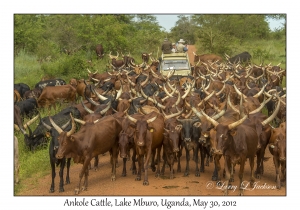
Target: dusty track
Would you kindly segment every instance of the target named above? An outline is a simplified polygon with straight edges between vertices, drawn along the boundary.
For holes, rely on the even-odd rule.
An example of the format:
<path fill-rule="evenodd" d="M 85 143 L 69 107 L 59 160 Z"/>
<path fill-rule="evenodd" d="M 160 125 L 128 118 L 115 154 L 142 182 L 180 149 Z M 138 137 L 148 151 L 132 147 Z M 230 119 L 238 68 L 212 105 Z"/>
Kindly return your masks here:
<path fill-rule="evenodd" d="M 142 181 L 135 181 L 135 175 L 132 175 L 131 171 L 128 169 L 126 178 L 121 176 L 122 170 L 122 162 L 119 158 L 119 166 L 117 169 L 116 181 L 112 182 L 110 179 L 110 173 L 111 169 L 109 161 L 109 157 L 108 153 L 104 156 L 100 156 L 99 169 L 98 171 L 91 169 L 89 175 L 89 185 L 87 191 L 80 192 L 80 195 L 85 196 L 90 195 L 113 196 L 132 196 L 136 195 L 141 196 L 179 196 L 218 195 L 222 195 L 222 191 L 216 187 L 215 182 L 211 181 L 214 166 L 211 162 L 209 167 L 205 167 L 205 172 L 199 177 L 194 176 L 195 168 L 195 164 L 192 160 L 190 163 L 190 175 L 184 178 L 185 162 L 185 153 L 181 158 L 182 168 L 182 172 L 175 172 L 175 178 L 172 180 L 169 179 L 169 171 L 167 168 L 165 175 L 156 178 L 155 173 L 150 170 L 149 173 L 149 186 L 143 186 Z M 22 179 L 20 184 L 27 185 L 25 190 L 24 190 L 17 195 L 44 196 L 62 195 L 60 196 L 74 195 L 74 190 L 79 180 L 79 172 L 82 166 L 81 164 L 73 164 L 71 167 L 71 184 L 65 185 L 65 192 L 58 192 L 58 186 L 59 182 L 58 175 L 59 168 L 55 171 L 57 172 L 55 192 L 50 194 L 49 192 L 51 181 L 51 174 L 39 179 L 23 180 Z M 286 188 L 282 187 L 280 190 L 276 189 L 266 189 L 267 187 L 276 188 L 275 177 L 275 170 L 272 158 L 270 158 L 265 164 L 265 172 L 261 179 L 256 179 L 257 186 L 265 189 L 255 189 L 248 187 L 245 191 L 245 195 L 262 195 L 266 196 L 277 195 L 286 195 Z M 244 179 L 249 181 L 250 173 L 249 162 L 247 161 L 245 169 Z M 238 184 L 238 172 L 239 166 L 236 167 L 235 181 L 233 182 L 233 186 Z M 238 190 L 230 190 L 228 195 L 238 195 Z M 267 148 L 266 153 L 266 157 L 272 157 Z M 129 169 L 130 162 L 128 162 L 128 167 Z M 50 164 L 49 166 L 49 174 L 50 172 Z"/>

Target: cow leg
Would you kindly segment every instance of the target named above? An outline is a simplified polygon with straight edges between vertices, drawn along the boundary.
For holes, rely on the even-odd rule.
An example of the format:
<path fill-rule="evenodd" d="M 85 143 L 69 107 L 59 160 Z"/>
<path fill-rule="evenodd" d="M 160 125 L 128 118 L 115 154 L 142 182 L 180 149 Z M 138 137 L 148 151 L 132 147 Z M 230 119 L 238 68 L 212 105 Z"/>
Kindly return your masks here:
<path fill-rule="evenodd" d="M 218 158 L 214 158 L 214 171 L 212 177 L 212 181 L 218 181 L 220 180 L 220 176 L 218 176 L 218 172 L 221 170 L 220 163 Z"/>
<path fill-rule="evenodd" d="M 227 196 L 228 194 L 228 189 L 230 177 L 230 170 L 231 162 L 230 157 L 226 156 L 224 156 L 225 161 L 224 162 L 225 177 L 225 181 L 223 186 L 224 186 L 223 190 L 223 194 Z"/>
<path fill-rule="evenodd" d="M 258 179 L 262 178 L 261 177 L 261 167 L 263 159 L 262 156 L 262 148 L 260 147 L 257 152 L 256 154 L 257 156 L 257 164 L 255 172 L 257 180 Z"/>
<path fill-rule="evenodd" d="M 70 176 L 69 175 L 71 162 L 71 158 L 68 158 L 67 161 L 67 171 L 66 180 L 66 184 L 70 184 Z"/>
<path fill-rule="evenodd" d="M 280 163 L 281 167 L 281 182 L 284 182 L 286 179 L 286 162 L 285 161 L 281 161 Z"/>
<path fill-rule="evenodd" d="M 160 166 L 161 162 L 160 164 L 161 160 L 161 156 L 160 155 L 161 151 L 161 147 L 157 148 L 157 160 L 158 160 L 157 164 L 157 168 L 156 172 L 155 177 L 159 177 L 160 175 Z"/>
<path fill-rule="evenodd" d="M 201 162 L 200 168 L 200 172 L 204 172 L 204 162 L 206 154 L 206 147 L 202 145 L 199 146 L 199 148 L 201 157 L 200 164 Z"/>
<path fill-rule="evenodd" d="M 131 166 L 132 170 L 132 174 L 137 174 L 136 163 L 137 159 L 136 155 L 136 151 L 134 147 L 133 149 L 132 162 L 132 168 Z"/>
<path fill-rule="evenodd" d="M 99 157 L 98 155 L 94 157 L 94 170 L 97 171 L 98 171 Z"/>
<path fill-rule="evenodd" d="M 142 164 L 143 159 L 142 161 L 143 157 L 144 159 L 144 155 L 142 155 L 138 154 L 138 168 L 137 175 L 135 179 L 136 181 L 140 181 L 141 179 Z"/>
<path fill-rule="evenodd" d="M 167 155 L 165 149 L 163 151 L 163 164 L 161 170 L 161 175 L 164 175 L 166 162 L 167 162 Z"/>
<path fill-rule="evenodd" d="M 171 160 L 170 161 L 171 165 L 170 163 L 170 179 L 173 179 L 174 177 L 174 161 L 176 154 L 174 153 L 172 153 L 170 157 Z"/>
<path fill-rule="evenodd" d="M 276 185 L 277 189 L 281 189 L 281 184 L 280 180 L 279 169 L 280 163 L 277 156 L 276 155 L 275 153 L 273 157 L 275 167 L 276 175 L 275 182 L 276 180 Z"/>
<path fill-rule="evenodd" d="M 245 158 L 241 158 L 240 164 L 239 177 L 240 185 L 239 183 L 240 189 L 240 195 L 244 195 L 244 191 L 245 187 L 243 185 L 243 178 L 245 163 L 246 159 Z M 253 175 L 253 168 L 254 164 L 252 164 L 251 173 L 252 177 Z M 251 163 L 250 166 L 251 168 Z"/>
<path fill-rule="evenodd" d="M 64 192 L 64 184 L 63 173 L 66 162 L 66 158 L 64 158 L 61 160 L 60 167 L 59 175 L 60 181 L 59 188 L 59 192 Z"/>
<path fill-rule="evenodd" d="M 186 169 L 184 175 L 184 176 L 188 176 L 189 174 L 189 164 L 190 156 L 190 152 L 186 147 Z"/>
<path fill-rule="evenodd" d="M 199 166 L 198 161 L 199 161 L 198 158 L 198 151 L 200 150 L 199 145 L 198 146 L 197 145 L 195 149 L 194 147 L 194 155 L 196 167 L 195 174 L 196 177 L 200 177 L 200 172 L 199 168 L 198 164 Z"/>
<path fill-rule="evenodd" d="M 154 149 L 153 151 L 152 149 L 151 155 L 152 153 L 151 158 L 151 168 L 154 173 L 156 170 L 155 164 L 157 164 L 157 161 L 158 157 L 155 161 L 156 149 Z M 160 155 L 158 154 L 157 154 L 158 156 Z"/>
<path fill-rule="evenodd" d="M 55 182 L 54 182 L 56 174 L 55 169 L 55 159 L 52 158 L 54 157 L 50 157 L 51 173 L 52 176 L 51 177 L 52 180 L 49 192 L 52 193 L 55 191 Z"/>
<path fill-rule="evenodd" d="M 117 144 L 112 150 L 112 168 L 111 181 L 115 181 L 116 179 L 116 166 L 118 157 L 118 153 L 119 149 Z M 114 141 L 117 142 L 118 142 L 118 140 Z"/>
<path fill-rule="evenodd" d="M 251 187 L 253 187 L 255 180 L 253 169 L 254 169 L 254 155 L 253 157 L 249 157 L 250 169 L 250 183 Z"/>
<path fill-rule="evenodd" d="M 88 186 L 88 181 L 89 171 L 87 168 L 84 174 L 84 183 L 82 187 L 82 191 L 87 190 Z"/>
<path fill-rule="evenodd" d="M 179 152 L 178 151 L 176 155 L 175 153 L 175 157 L 177 154 L 177 172 L 181 172 L 181 168 L 180 159 L 182 155 L 182 149 L 180 149 Z"/>
<path fill-rule="evenodd" d="M 75 194 L 79 194 L 80 189 L 81 185 L 81 180 L 82 182 L 83 175 L 85 175 L 84 187 L 83 185 L 82 190 L 87 190 L 88 169 L 88 167 L 92 158 L 88 157 L 85 157 L 83 165 L 81 170 L 79 174 L 79 182 L 76 188 L 75 189 Z"/>
<path fill-rule="evenodd" d="M 127 158 L 123 158 L 123 164 L 122 177 L 125 177 L 127 174 L 126 170 L 126 166 Z"/>
<path fill-rule="evenodd" d="M 145 172 L 143 185 L 149 185 L 148 176 L 149 161 L 151 156 L 151 149 L 150 147 L 147 151 L 146 155 L 146 159 L 144 163 L 144 166 Z M 155 156 L 153 153 L 153 157 Z"/>

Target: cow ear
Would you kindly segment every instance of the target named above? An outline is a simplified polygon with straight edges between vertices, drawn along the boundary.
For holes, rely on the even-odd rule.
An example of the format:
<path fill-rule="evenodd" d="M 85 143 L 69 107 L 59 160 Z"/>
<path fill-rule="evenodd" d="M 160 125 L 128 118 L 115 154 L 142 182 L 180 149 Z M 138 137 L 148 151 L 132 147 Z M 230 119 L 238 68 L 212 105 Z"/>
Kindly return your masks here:
<path fill-rule="evenodd" d="M 180 132 L 182 128 L 182 125 L 176 125 L 175 130 L 178 132 Z"/>
<path fill-rule="evenodd" d="M 148 130 L 152 133 L 156 130 L 152 127 L 148 127 Z"/>
<path fill-rule="evenodd" d="M 202 122 L 197 122 L 192 125 L 195 127 L 200 127 L 201 123 Z"/>
<path fill-rule="evenodd" d="M 45 134 L 47 138 L 50 138 L 51 136 L 49 132 L 45 132 L 47 133 Z"/>
<path fill-rule="evenodd" d="M 237 134 L 237 130 L 235 129 L 234 129 L 230 130 L 230 132 L 231 136 L 235 136 Z"/>

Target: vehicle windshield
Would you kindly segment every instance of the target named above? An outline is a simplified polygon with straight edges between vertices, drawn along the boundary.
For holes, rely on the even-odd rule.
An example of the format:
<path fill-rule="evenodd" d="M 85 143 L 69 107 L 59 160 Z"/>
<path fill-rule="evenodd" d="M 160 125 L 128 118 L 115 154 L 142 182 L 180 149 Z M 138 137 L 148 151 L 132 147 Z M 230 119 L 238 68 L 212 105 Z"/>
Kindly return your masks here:
<path fill-rule="evenodd" d="M 162 69 L 166 71 L 168 70 L 179 69 L 177 70 L 182 70 L 186 69 L 187 70 L 189 69 L 189 65 L 187 61 L 188 60 L 164 60 L 162 64 Z"/>

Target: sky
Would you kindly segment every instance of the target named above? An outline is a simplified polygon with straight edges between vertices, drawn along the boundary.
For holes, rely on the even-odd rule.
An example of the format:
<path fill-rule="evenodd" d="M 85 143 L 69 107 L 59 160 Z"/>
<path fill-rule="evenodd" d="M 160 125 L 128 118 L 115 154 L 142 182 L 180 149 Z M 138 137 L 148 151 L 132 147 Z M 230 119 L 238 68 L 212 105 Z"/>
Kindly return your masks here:
<path fill-rule="evenodd" d="M 170 29 L 175 26 L 176 22 L 178 19 L 178 14 L 174 15 L 155 15 L 160 26 L 164 27 L 166 30 L 166 31 L 170 32 Z M 275 20 L 270 20 L 269 23 L 270 29 L 273 30 L 276 28 L 281 27 L 283 22 L 281 19 L 281 21 Z"/>

